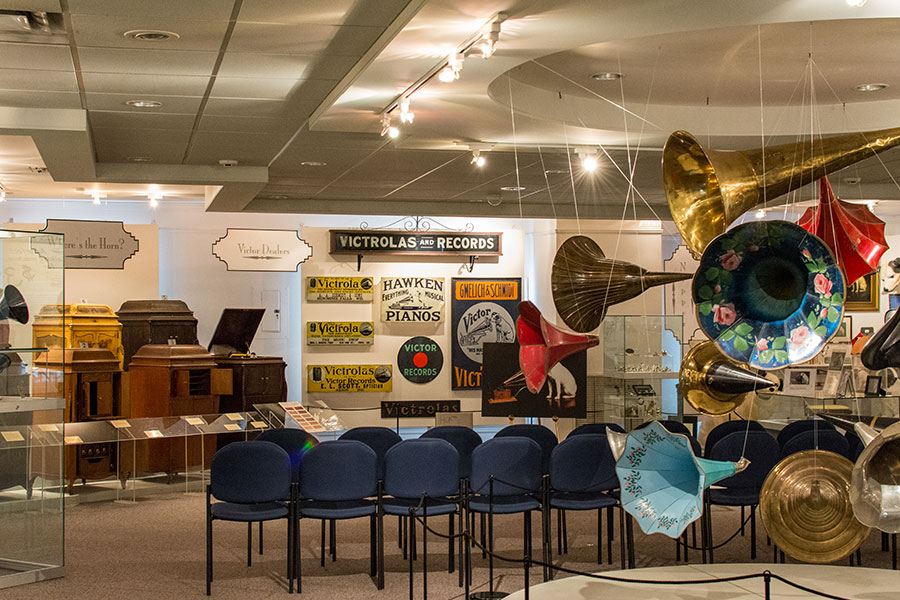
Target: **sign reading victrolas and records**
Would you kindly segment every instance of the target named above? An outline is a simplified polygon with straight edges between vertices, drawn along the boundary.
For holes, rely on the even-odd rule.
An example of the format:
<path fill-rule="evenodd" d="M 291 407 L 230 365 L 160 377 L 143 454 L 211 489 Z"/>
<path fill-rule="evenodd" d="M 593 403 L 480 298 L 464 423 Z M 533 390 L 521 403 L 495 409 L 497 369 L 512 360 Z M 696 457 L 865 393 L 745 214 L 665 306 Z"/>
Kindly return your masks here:
<path fill-rule="evenodd" d="M 501 256 L 502 233 L 452 232 L 412 232 L 395 230 L 370 231 L 366 230 L 330 230 L 330 254 L 383 254 L 430 255 Z"/>
<path fill-rule="evenodd" d="M 371 365 L 308 365 L 307 392 L 390 392 L 392 388 L 392 365 Z"/>
<path fill-rule="evenodd" d="M 372 302 L 374 297 L 372 277 L 338 277 L 312 276 L 306 278 L 306 293 L 307 301 L 336 302 Z"/>
<path fill-rule="evenodd" d="M 410 277 L 399 277 L 395 278 L 382 278 L 381 307 L 382 322 L 444 322 L 445 286 L 445 278 Z"/>
<path fill-rule="evenodd" d="M 372 345 L 374 338 L 374 323 L 370 321 L 360 322 L 308 321 L 307 326 L 307 345 Z"/>
<path fill-rule="evenodd" d="M 511 343 L 516 342 L 516 320 L 518 316 L 518 306 L 521 296 L 521 278 L 493 278 L 487 279 L 465 278 L 452 278 L 451 318 L 452 360 L 452 389 L 481 389 L 483 354 L 483 343 L 488 342 Z"/>

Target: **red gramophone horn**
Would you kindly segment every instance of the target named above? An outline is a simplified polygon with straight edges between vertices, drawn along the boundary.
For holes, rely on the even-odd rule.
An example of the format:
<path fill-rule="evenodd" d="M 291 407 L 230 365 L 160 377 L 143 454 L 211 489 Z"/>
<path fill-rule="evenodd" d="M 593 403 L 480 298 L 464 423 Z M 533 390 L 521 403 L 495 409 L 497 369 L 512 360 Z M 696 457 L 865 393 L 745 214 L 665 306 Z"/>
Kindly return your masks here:
<path fill-rule="evenodd" d="M 564 358 L 572 354 L 599 345 L 599 339 L 597 335 L 575 333 L 558 327 L 546 320 L 535 305 L 529 301 L 519 303 L 519 316 L 517 320 L 517 331 L 520 348 L 519 357 L 521 370 L 525 376 L 526 384 L 530 392 L 538 393 L 545 383 L 548 371 Z"/>

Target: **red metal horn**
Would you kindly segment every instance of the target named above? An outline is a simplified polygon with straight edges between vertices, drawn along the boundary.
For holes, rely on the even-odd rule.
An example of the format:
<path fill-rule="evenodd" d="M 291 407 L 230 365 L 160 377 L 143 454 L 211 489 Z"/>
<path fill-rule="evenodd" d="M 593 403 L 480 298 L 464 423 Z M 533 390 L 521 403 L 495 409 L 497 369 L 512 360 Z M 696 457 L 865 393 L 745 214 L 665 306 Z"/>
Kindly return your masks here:
<path fill-rule="evenodd" d="M 517 331 L 520 348 L 519 357 L 520 367 L 525 377 L 528 390 L 533 393 L 538 393 L 543 386 L 549 371 L 564 358 L 572 354 L 599 345 L 599 339 L 597 335 L 577 333 L 562 329 L 547 321 L 532 302 L 524 301 L 519 304 L 519 316 L 517 320 Z"/>

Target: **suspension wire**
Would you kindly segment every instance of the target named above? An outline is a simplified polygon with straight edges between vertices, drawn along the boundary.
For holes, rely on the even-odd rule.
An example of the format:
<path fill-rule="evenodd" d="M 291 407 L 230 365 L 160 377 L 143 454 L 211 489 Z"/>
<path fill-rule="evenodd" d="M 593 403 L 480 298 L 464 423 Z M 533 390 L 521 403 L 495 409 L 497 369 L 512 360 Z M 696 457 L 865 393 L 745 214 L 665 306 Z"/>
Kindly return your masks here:
<path fill-rule="evenodd" d="M 513 99 L 511 81 L 511 74 L 508 74 L 508 85 L 511 121 L 513 140 L 516 183 L 518 200 L 519 216 L 521 220 L 523 218 L 522 197 L 521 192 L 519 163 L 518 162 L 517 144 L 515 118 L 515 113 L 513 103 Z"/>

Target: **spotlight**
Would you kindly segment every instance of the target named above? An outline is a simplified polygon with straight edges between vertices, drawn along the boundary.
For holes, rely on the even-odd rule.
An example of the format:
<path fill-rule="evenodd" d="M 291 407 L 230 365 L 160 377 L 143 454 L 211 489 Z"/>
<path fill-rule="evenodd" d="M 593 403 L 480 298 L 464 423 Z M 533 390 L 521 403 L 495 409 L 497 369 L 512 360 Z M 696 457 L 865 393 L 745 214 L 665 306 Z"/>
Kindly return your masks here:
<path fill-rule="evenodd" d="M 454 53 L 448 57 L 447 65 L 440 71 L 438 77 L 440 81 L 448 83 L 459 79 L 465 57 L 464 53 Z"/>
<path fill-rule="evenodd" d="M 486 158 L 481 155 L 481 151 L 478 149 L 472 151 L 473 153 L 471 163 L 479 167 L 483 167 L 486 163 Z"/>
<path fill-rule="evenodd" d="M 159 200 L 163 199 L 163 194 L 159 193 L 152 193 L 148 195 L 149 205 L 152 208 L 157 208 Z"/>
<path fill-rule="evenodd" d="M 595 171 L 598 167 L 598 158 L 594 155 L 587 155 L 582 157 L 581 161 L 582 167 L 585 171 L 591 172 Z"/>
<path fill-rule="evenodd" d="M 400 115 L 401 123 L 405 123 L 412 124 L 415 114 L 409 110 L 410 102 L 408 98 L 401 101 L 400 106 Z"/>
<path fill-rule="evenodd" d="M 99 190 L 90 190 L 85 193 L 91 195 L 93 199 L 92 204 L 97 205 L 101 205 L 101 200 L 107 197 L 107 193 Z"/>
<path fill-rule="evenodd" d="M 382 116 L 382 126 L 381 137 L 386 135 L 391 138 L 397 138 L 399 135 L 399 129 L 392 125 L 390 115 L 386 114 Z"/>
<path fill-rule="evenodd" d="M 491 23 L 491 30 L 483 35 L 480 41 L 476 43 L 475 48 L 480 51 L 483 59 L 486 59 L 493 55 L 495 51 L 501 29 L 501 20 L 499 19 Z"/>

